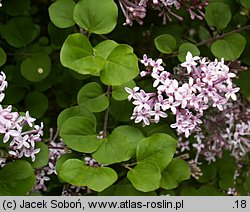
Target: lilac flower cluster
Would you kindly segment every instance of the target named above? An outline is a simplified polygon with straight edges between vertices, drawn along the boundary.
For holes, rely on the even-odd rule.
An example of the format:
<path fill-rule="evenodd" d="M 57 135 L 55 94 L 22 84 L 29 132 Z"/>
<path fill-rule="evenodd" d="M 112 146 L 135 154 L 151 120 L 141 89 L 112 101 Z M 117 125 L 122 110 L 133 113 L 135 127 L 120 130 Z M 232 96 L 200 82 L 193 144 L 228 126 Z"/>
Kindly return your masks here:
<path fill-rule="evenodd" d="M 221 158 L 225 149 L 231 152 L 231 155 L 235 157 L 237 161 L 240 161 L 246 154 L 250 152 L 250 141 L 249 137 L 250 133 L 250 108 L 247 103 L 243 103 L 239 97 L 238 100 L 235 104 L 231 103 L 232 102 L 225 104 L 222 112 L 211 111 L 211 113 L 207 114 L 204 120 L 203 128 L 201 132 L 196 133 L 194 137 L 196 141 L 193 146 L 197 151 L 195 161 L 198 162 L 198 157 L 202 156 L 210 163 L 216 160 L 216 158 Z M 179 147 L 181 147 L 181 152 L 184 152 L 186 150 L 190 150 L 189 144 L 190 142 L 183 138 L 180 138 Z"/>
<path fill-rule="evenodd" d="M 172 21 L 171 15 L 172 16 L 176 18 L 181 21 L 184 19 L 180 16 L 176 14 L 172 9 L 179 10 L 180 8 L 184 8 L 189 12 L 191 20 L 196 18 L 200 20 L 204 18 L 203 8 L 208 4 L 208 0 L 203 1 L 199 0 L 119 0 L 119 4 L 124 15 L 126 19 L 124 25 L 132 25 L 134 20 L 138 22 L 139 24 L 143 24 L 143 19 L 145 18 L 147 9 L 151 9 L 159 11 L 159 17 L 163 17 L 163 24 L 166 24 L 167 21 Z"/>
<path fill-rule="evenodd" d="M 19 113 L 14 111 L 11 105 L 7 106 L 7 108 L 3 108 L 1 104 L 0 107 L 0 132 L 3 136 L 3 143 L 9 142 L 9 155 L 15 158 L 20 158 L 24 156 L 29 157 L 34 161 L 35 159 L 35 154 L 39 153 L 40 149 L 35 147 L 35 143 L 41 141 L 41 136 L 43 136 L 43 123 L 41 123 L 41 126 L 33 124 L 37 119 L 30 117 L 28 110 L 23 116 Z M 0 80 L 0 104 L 4 97 L 5 96 L 3 92 L 6 88 L 8 84 L 6 80 L 5 74 L 1 71 Z"/>
<path fill-rule="evenodd" d="M 151 75 L 154 81 L 153 86 L 156 90 L 156 91 L 148 93 L 138 87 L 132 89 L 128 88 L 124 89 L 129 93 L 128 100 L 133 100 L 132 102 L 135 106 L 131 119 L 135 119 L 135 123 L 143 122 L 143 125 L 148 125 L 151 123 L 158 123 L 161 117 L 165 119 L 168 115 L 166 111 L 169 110 L 176 116 L 176 122 L 170 125 L 171 127 L 176 129 L 178 134 L 180 135 L 184 134 L 187 139 L 193 132 L 200 132 L 201 130 L 200 125 L 203 123 L 201 119 L 204 114 L 204 111 L 211 107 L 217 108 L 218 110 L 223 111 L 223 108 L 227 103 L 229 99 L 235 100 L 237 99 L 236 94 L 239 90 L 239 88 L 234 86 L 232 80 L 236 75 L 229 71 L 229 67 L 225 65 L 223 59 L 220 61 L 216 60 L 212 62 L 209 61 L 205 58 L 201 58 L 197 56 L 193 57 L 189 51 L 186 57 L 186 61 L 180 65 L 185 71 L 185 75 L 182 80 L 178 80 L 167 71 L 165 71 L 162 65 L 162 59 L 154 60 L 144 55 L 141 63 L 147 68 L 141 72 L 141 76 Z"/>

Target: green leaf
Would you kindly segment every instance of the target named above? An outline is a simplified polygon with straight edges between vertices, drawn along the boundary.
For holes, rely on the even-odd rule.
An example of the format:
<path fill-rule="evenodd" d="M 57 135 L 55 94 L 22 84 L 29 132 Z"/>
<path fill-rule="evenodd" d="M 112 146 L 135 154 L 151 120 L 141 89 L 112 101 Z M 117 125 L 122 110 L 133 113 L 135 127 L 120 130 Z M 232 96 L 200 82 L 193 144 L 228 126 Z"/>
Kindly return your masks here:
<path fill-rule="evenodd" d="M 186 56 L 188 51 L 192 53 L 193 56 L 198 56 L 200 55 L 200 51 L 199 50 L 194 44 L 190 43 L 184 43 L 180 45 L 178 51 L 178 59 L 182 62 L 186 61 Z"/>
<path fill-rule="evenodd" d="M 210 4 L 206 7 L 205 18 L 205 19 L 209 26 L 213 26 L 217 28 L 218 29 L 222 29 L 226 28 L 231 19 L 232 16 L 231 11 L 229 6 L 223 3 L 219 2 L 215 2 L 215 3 Z"/>
<path fill-rule="evenodd" d="M 21 70 L 22 75 L 28 80 L 34 82 L 42 81 L 43 80 L 49 75 L 51 67 L 51 61 L 49 56 L 45 53 L 37 53 L 32 55 L 23 61 L 20 68 Z"/>
<path fill-rule="evenodd" d="M 84 117 L 76 116 L 66 120 L 62 126 L 60 133 L 60 135 L 67 146 L 72 149 L 79 152 L 90 153 L 91 153 L 97 150 L 100 144 L 100 140 L 97 139 L 96 130 L 96 123 L 92 120 L 88 118 Z"/>
<path fill-rule="evenodd" d="M 106 61 L 104 70 L 101 71 L 100 77 L 102 82 L 107 85 L 118 86 L 130 81 L 136 77 L 139 73 L 138 62 L 138 60 L 136 56 L 133 52 L 133 48 L 129 46 L 124 44 L 120 44 L 115 48 L 113 50 L 108 57 Z"/>
<path fill-rule="evenodd" d="M 89 119 L 94 123 L 96 122 L 96 119 L 93 113 L 89 111 L 86 107 L 82 106 L 72 106 L 74 107 L 67 108 L 60 113 L 57 119 L 57 125 L 60 131 L 63 125 L 66 120 L 72 117 L 78 116 L 85 117 Z"/>
<path fill-rule="evenodd" d="M 180 159 L 176 158 L 174 158 L 167 167 L 163 170 L 161 179 L 161 183 L 160 186 L 165 189 L 173 189 L 177 187 L 178 187 L 179 183 L 190 178 L 190 171 L 189 167 L 186 162 Z"/>
<path fill-rule="evenodd" d="M 242 5 L 244 7 L 248 9 L 250 9 L 250 1 L 248 0 L 240 0 L 240 2 Z"/>
<path fill-rule="evenodd" d="M 32 42 L 36 37 L 38 33 L 38 31 L 37 27 L 33 24 L 31 19 L 26 17 L 16 17 L 11 19 L 3 26 L 2 37 L 11 45 L 17 48 L 23 47 L 26 46 Z"/>
<path fill-rule="evenodd" d="M 136 83 L 132 80 L 122 85 L 118 86 L 113 86 L 112 89 L 112 98 L 118 101 L 122 101 L 126 99 L 127 99 L 127 98 L 129 94 L 126 92 L 125 87 L 127 87 L 132 89 L 132 88 L 136 87 Z"/>
<path fill-rule="evenodd" d="M 159 36 L 154 39 L 154 42 L 157 49 L 162 53 L 166 54 L 170 54 L 175 50 L 176 46 L 176 39 L 171 35 L 167 34 L 163 34 Z"/>
<path fill-rule="evenodd" d="M 151 136 L 147 138 L 142 139 L 138 144 L 136 153 L 137 161 L 139 162 L 143 161 L 144 162 L 148 161 L 153 162 L 159 167 L 161 171 L 163 171 L 165 167 L 169 164 L 172 159 L 174 154 L 175 154 L 177 142 L 175 139 L 170 136 L 166 134 L 160 133 Z"/>
<path fill-rule="evenodd" d="M 44 115 L 48 108 L 48 99 L 46 95 L 42 93 L 36 92 L 38 91 L 33 91 L 26 96 L 25 100 L 26 110 L 29 111 L 31 116 L 36 118 L 40 118 Z"/>
<path fill-rule="evenodd" d="M 102 191 L 111 185 L 116 181 L 118 177 L 116 173 L 113 169 L 106 167 L 90 167 L 85 165 L 84 162 L 76 159 L 68 159 L 62 166 L 60 173 L 60 177 L 65 181 L 71 184 L 79 186 L 86 186 L 95 191 L 101 192 Z"/>
<path fill-rule="evenodd" d="M 79 0 L 79 1 L 76 6 L 74 12 L 74 18 L 76 23 L 82 28 L 92 33 L 99 34 L 106 34 L 111 32 L 115 27 L 117 22 L 118 14 L 118 9 L 116 5 L 113 0 L 90 0 L 92 1 L 86 0 Z"/>
<path fill-rule="evenodd" d="M 140 140 L 144 138 L 144 136 L 140 130 L 132 126 L 127 125 L 124 125 L 117 127 L 114 131 L 125 136 L 127 138 L 129 149 L 127 153 L 127 160 L 134 156 L 136 153 L 136 149 L 138 144 Z"/>
<path fill-rule="evenodd" d="M 89 74 L 96 75 L 104 68 L 104 64 L 105 62 L 103 58 L 98 56 L 94 56 L 93 52 L 93 48 L 87 37 L 79 33 L 75 33 L 68 36 L 62 47 L 60 54 L 60 58 L 62 65 L 75 71 L 81 74 Z"/>
<path fill-rule="evenodd" d="M 3 9 L 8 15 L 15 16 L 21 15 L 27 10 L 30 8 L 30 0 L 24 0 L 20 1 L 20 0 L 19 1 L 15 0 L 8 0 L 3 2 Z"/>
<path fill-rule="evenodd" d="M 6 56 L 5 52 L 0 46 L 0 67 L 5 64 L 7 59 Z"/>
<path fill-rule="evenodd" d="M 77 97 L 77 101 L 80 106 L 84 106 L 89 110 L 92 112 L 96 112 L 95 113 L 103 111 L 109 106 L 109 100 L 105 93 L 103 93 L 103 90 L 101 86 L 96 82 L 92 82 L 83 86 L 78 93 Z"/>
<path fill-rule="evenodd" d="M 22 160 L 16 160 L 18 161 L 11 162 L 4 166 L 0 171 L 0 195 L 3 196 L 17 196 L 24 195 L 31 190 L 35 182 L 35 178 L 32 166 L 27 162 Z"/>
<path fill-rule="evenodd" d="M 234 33 L 224 37 L 223 39 L 213 42 L 211 46 L 211 50 L 215 57 L 219 58 L 223 58 L 228 61 L 229 60 L 234 60 L 238 59 L 241 55 L 246 45 L 246 41 L 245 37 L 238 33 Z"/>
<path fill-rule="evenodd" d="M 74 9 L 76 5 L 76 3 L 72 0 L 58 0 L 49 6 L 49 15 L 51 20 L 57 27 L 61 28 L 65 28 L 70 27 L 75 25 L 75 22 L 73 17 Z"/>
<path fill-rule="evenodd" d="M 117 163 L 128 160 L 127 154 L 128 154 L 129 147 L 129 143 L 127 137 L 120 133 L 115 128 L 112 133 L 108 136 L 108 138 L 103 139 L 101 144 L 98 150 L 92 154 L 93 158 L 97 161 L 104 164 L 112 164 Z"/>
<path fill-rule="evenodd" d="M 154 163 L 149 161 L 144 161 L 146 162 L 141 162 L 139 163 L 132 169 L 127 173 L 127 177 L 131 182 L 132 184 L 137 190 L 145 192 L 153 191 L 159 188 L 160 184 L 161 174 L 159 167 Z"/>

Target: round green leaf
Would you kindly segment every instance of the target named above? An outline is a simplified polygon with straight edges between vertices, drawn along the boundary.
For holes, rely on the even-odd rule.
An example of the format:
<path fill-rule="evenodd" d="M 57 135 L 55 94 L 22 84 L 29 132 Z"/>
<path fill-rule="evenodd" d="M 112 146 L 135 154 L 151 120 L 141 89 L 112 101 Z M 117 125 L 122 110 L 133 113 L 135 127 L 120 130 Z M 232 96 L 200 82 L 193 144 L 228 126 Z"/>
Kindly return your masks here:
<path fill-rule="evenodd" d="M 83 86 L 78 93 L 77 98 L 77 100 L 78 104 L 84 106 L 92 112 L 100 112 L 105 110 L 109 105 L 109 100 L 107 96 L 103 93 L 103 89 L 102 88 L 99 84 L 95 82 L 91 82 Z"/>
<path fill-rule="evenodd" d="M 113 0 L 90 0 L 92 1 L 86 0 L 79 0 L 79 1 L 76 6 L 74 12 L 74 18 L 76 23 L 82 28 L 92 33 L 99 34 L 106 34 L 111 32 L 115 27 L 117 22 L 118 14 L 118 9 L 116 5 Z"/>
<path fill-rule="evenodd" d="M 160 186 L 165 189 L 172 189 L 178 187 L 179 183 L 190 178 L 190 171 L 189 167 L 186 162 L 180 159 L 176 158 L 175 157 L 163 171 L 162 173 L 161 182 Z"/>
<path fill-rule="evenodd" d="M 32 55 L 23 61 L 20 68 L 23 76 L 30 81 L 35 82 L 41 81 L 43 80 L 49 75 L 51 67 L 51 61 L 49 56 L 45 53 L 37 53 Z"/>
<path fill-rule="evenodd" d="M 242 5 L 243 6 L 248 9 L 250 9 L 250 1 L 248 0 L 240 0 L 240 2 Z"/>
<path fill-rule="evenodd" d="M 176 39 L 171 35 L 167 34 L 163 34 L 159 36 L 154 39 L 154 42 L 157 49 L 162 53 L 167 54 L 171 54 L 174 50 L 176 46 Z"/>
<path fill-rule="evenodd" d="M 3 196 L 15 196 L 26 195 L 26 193 L 30 191 L 34 185 L 35 181 L 34 171 L 33 170 L 32 166 L 28 162 L 21 160 L 16 160 L 16 161 L 9 163 L 3 167 L 0 171 L 0 195 Z"/>
<path fill-rule="evenodd" d="M 226 28 L 231 19 L 232 16 L 231 11 L 229 6 L 223 3 L 219 2 L 215 2 L 215 3 L 210 4 L 206 7 L 205 18 L 206 22 L 211 26 L 215 26 L 217 29 L 221 29 Z"/>
<path fill-rule="evenodd" d="M 152 162 L 148 161 L 144 162 L 141 162 L 139 163 L 132 169 L 127 173 L 127 177 L 135 188 L 140 191 L 147 192 L 153 191 L 159 188 L 160 184 L 161 177 L 161 173 L 160 170 L 157 165 Z"/>
<path fill-rule="evenodd" d="M 47 165 L 49 160 L 49 150 L 48 145 L 45 144 L 41 142 L 37 142 L 36 144 L 36 148 L 39 148 L 40 150 L 41 151 L 37 154 L 36 155 L 35 161 L 33 163 L 30 159 L 30 162 L 33 168 L 41 168 Z"/>
<path fill-rule="evenodd" d="M 137 161 L 139 162 L 143 161 L 144 162 L 148 161 L 153 162 L 159 167 L 161 171 L 169 164 L 172 159 L 174 154 L 175 154 L 176 150 L 177 140 L 172 137 L 166 134 L 160 133 L 151 136 L 147 138 L 142 139 L 138 144 L 136 153 Z"/>
<path fill-rule="evenodd" d="M 81 74 L 89 74 L 96 75 L 104 68 L 104 64 L 105 62 L 103 58 L 98 56 L 94 56 L 93 53 L 93 48 L 86 36 L 83 35 L 79 33 L 75 33 L 68 36 L 62 47 L 60 54 L 60 58 L 62 65 L 75 71 Z"/>
<path fill-rule="evenodd" d="M 212 43 L 211 48 L 211 50 L 215 57 L 220 58 L 224 58 L 224 60 L 234 60 L 238 59 L 241 55 L 246 45 L 246 41 L 245 37 L 238 33 L 234 33 L 224 37 L 222 40 L 218 40 Z"/>
<path fill-rule="evenodd" d="M 3 2 L 3 9 L 8 15 L 15 16 L 21 15 L 27 10 L 30 8 L 30 0 L 23 0 L 19 1 L 15 0 L 7 0 Z"/>
<path fill-rule="evenodd" d="M 69 27 L 74 26 L 75 22 L 73 16 L 74 10 L 76 3 L 72 0 L 58 0 L 51 5 L 50 6 L 48 10 L 49 10 L 49 15 L 51 20 L 57 27 L 61 28 L 65 28 Z"/>
<path fill-rule="evenodd" d="M 26 96 L 25 101 L 26 109 L 29 111 L 31 116 L 33 117 L 40 118 L 44 115 L 48 108 L 48 99 L 46 95 L 35 91 L 30 93 Z"/>
<path fill-rule="evenodd" d="M 7 57 L 6 59 L 6 55 L 3 49 L 0 47 L 0 67 L 5 64 Z"/>
<path fill-rule="evenodd" d="M 85 165 L 83 161 L 75 159 L 68 159 L 62 166 L 60 173 L 60 177 L 65 181 L 71 184 L 79 186 L 86 186 L 95 191 L 101 192 L 102 191 L 111 185 L 116 181 L 118 177 L 116 173 L 113 169 L 106 167 L 90 167 Z"/>
<path fill-rule="evenodd" d="M 91 153 L 97 150 L 100 144 L 100 140 L 97 139 L 96 130 L 96 123 L 92 120 L 88 118 L 84 117 L 76 116 L 66 120 L 63 125 L 60 132 L 60 136 L 61 136 L 65 144 L 72 149 L 78 151 L 78 152 Z"/>
<path fill-rule="evenodd" d="M 194 44 L 190 43 L 184 43 L 180 45 L 178 51 L 178 59 L 182 62 L 186 61 L 186 56 L 188 51 L 192 53 L 193 56 L 198 56 L 200 55 L 200 51 L 199 50 Z"/>
<path fill-rule="evenodd" d="M 96 121 L 96 119 L 93 113 L 89 111 L 86 107 L 82 106 L 75 106 L 68 108 L 62 111 L 59 115 L 57 119 L 57 124 L 59 129 L 61 129 L 63 125 L 66 120 L 72 117 L 79 116 L 89 118 L 94 124 Z"/>
<path fill-rule="evenodd" d="M 115 48 L 113 50 L 108 57 L 106 61 L 104 70 L 101 71 L 100 77 L 102 82 L 107 85 L 119 86 L 134 79 L 139 73 L 138 62 L 138 60 L 136 56 L 133 52 L 133 48 L 129 46 L 124 44 L 120 44 Z"/>
<path fill-rule="evenodd" d="M 26 17 L 17 17 L 10 19 L 3 27 L 2 35 L 6 40 L 9 44 L 17 48 L 19 48 L 25 46 L 26 46 L 32 42 L 36 37 L 38 33 L 38 31 L 37 27 L 33 24 L 31 19 Z"/>
<path fill-rule="evenodd" d="M 127 160 L 127 156 L 129 148 L 129 144 L 127 139 L 126 136 L 123 135 L 116 131 L 116 129 L 114 129 L 111 135 L 108 136 L 108 138 L 103 139 L 101 144 L 98 150 L 92 154 L 93 158 L 97 161 L 104 164 L 112 164 L 121 162 Z"/>
<path fill-rule="evenodd" d="M 132 80 L 122 85 L 118 86 L 113 86 L 112 89 L 112 98 L 118 101 L 122 101 L 126 99 L 127 99 L 128 95 L 128 94 L 125 89 L 125 87 L 128 87 L 132 89 L 133 88 L 136 86 L 136 83 Z"/>

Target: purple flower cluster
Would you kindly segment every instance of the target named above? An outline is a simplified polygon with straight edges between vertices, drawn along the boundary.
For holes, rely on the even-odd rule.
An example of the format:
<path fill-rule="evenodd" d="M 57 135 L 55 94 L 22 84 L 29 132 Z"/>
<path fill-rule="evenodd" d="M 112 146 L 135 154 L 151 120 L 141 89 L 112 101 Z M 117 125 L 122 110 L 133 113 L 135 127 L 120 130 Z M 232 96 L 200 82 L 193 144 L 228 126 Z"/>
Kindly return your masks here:
<path fill-rule="evenodd" d="M 192 145 L 197 151 L 195 161 L 198 162 L 198 157 L 203 156 L 209 163 L 214 161 L 218 158 L 221 158 L 225 149 L 231 152 L 231 155 L 235 157 L 237 161 L 241 161 L 241 160 L 246 154 L 250 152 L 250 141 L 249 137 L 250 133 L 250 108 L 247 103 L 243 103 L 239 97 L 238 101 L 233 104 L 231 102 L 226 104 L 223 111 L 219 113 L 220 112 L 213 111 L 204 118 L 204 123 L 203 127 L 202 132 L 198 132 L 194 137 L 197 142 Z M 187 141 L 183 138 L 180 138 L 179 146 L 181 147 L 181 152 L 184 152 L 183 144 L 187 143 L 188 148 L 189 141 Z"/>
<path fill-rule="evenodd" d="M 163 17 L 163 24 L 164 24 L 168 21 L 172 21 L 172 20 L 171 16 L 176 18 L 181 21 L 184 19 L 180 16 L 173 12 L 173 9 L 178 10 L 181 8 L 184 8 L 189 12 L 191 20 L 196 18 L 200 20 L 204 18 L 203 8 L 208 4 L 208 0 L 203 1 L 199 0 L 119 0 L 119 4 L 126 19 L 124 25 L 132 25 L 134 20 L 138 22 L 139 24 L 143 24 L 143 19 L 144 19 L 146 15 L 147 9 L 151 9 L 159 11 L 159 17 Z"/>
<path fill-rule="evenodd" d="M 35 156 L 41 149 L 35 147 L 35 143 L 41 141 L 41 136 L 43 136 L 43 123 L 41 123 L 41 126 L 33 124 L 37 119 L 30 117 L 28 110 L 23 116 L 19 113 L 14 111 L 11 105 L 7 106 L 7 108 L 3 108 L 1 104 L 0 107 L 0 132 L 3 136 L 3 143 L 9 142 L 9 152 L 10 156 L 15 157 L 13 158 L 30 157 L 34 162 Z M 7 83 L 5 74 L 1 71 L 0 80 L 0 104 L 4 98 L 4 94 L 3 92 L 6 88 L 8 83 Z"/>
<path fill-rule="evenodd" d="M 162 63 L 162 59 L 154 60 L 144 55 L 141 63 L 145 66 L 145 70 L 141 72 L 141 76 L 151 75 L 154 81 L 153 86 L 156 90 L 156 91 L 148 93 L 138 87 L 132 89 L 128 88 L 124 89 L 129 93 L 128 100 L 133 100 L 132 102 L 135 106 L 131 119 L 134 119 L 136 124 L 142 121 L 143 125 L 148 125 L 151 123 L 158 123 L 161 117 L 165 119 L 168 115 L 166 110 L 170 110 L 175 115 L 176 121 L 175 123 L 171 124 L 171 127 L 176 129 L 178 134 L 180 135 L 184 134 L 187 139 L 193 132 L 200 132 L 201 130 L 200 126 L 202 122 L 201 118 L 203 117 L 204 111 L 211 107 L 216 108 L 222 112 L 229 99 L 235 100 L 237 99 L 236 94 L 239 90 L 239 88 L 234 86 L 232 80 L 236 75 L 230 71 L 228 66 L 224 64 L 223 58 L 221 61 L 216 60 L 212 62 L 207 60 L 206 58 L 201 58 L 197 56 L 193 57 L 189 51 L 186 57 L 186 61 L 180 65 L 186 71 L 182 80 L 177 80 L 175 75 L 171 75 L 168 71 L 164 70 Z M 198 147 L 196 148 L 202 148 L 202 145 Z"/>

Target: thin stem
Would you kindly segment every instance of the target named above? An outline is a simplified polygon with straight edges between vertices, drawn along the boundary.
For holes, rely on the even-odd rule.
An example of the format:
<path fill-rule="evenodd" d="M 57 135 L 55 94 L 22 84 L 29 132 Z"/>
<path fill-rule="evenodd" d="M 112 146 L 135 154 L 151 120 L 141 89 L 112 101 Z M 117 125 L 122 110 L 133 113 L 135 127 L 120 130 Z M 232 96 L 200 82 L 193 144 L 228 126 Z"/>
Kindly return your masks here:
<path fill-rule="evenodd" d="M 59 135 L 59 128 L 57 128 L 56 132 L 52 140 L 50 141 L 55 142 Z"/>
<path fill-rule="evenodd" d="M 109 117 L 109 106 L 105 111 L 104 117 L 103 130 L 103 137 L 106 138 L 107 136 L 108 119 Z M 108 86 L 107 89 L 106 95 L 109 100 L 111 96 L 111 86 Z"/>
<path fill-rule="evenodd" d="M 207 44 L 209 44 L 216 40 L 222 39 L 226 36 L 237 32 L 241 32 L 243 31 L 250 30 L 250 25 L 246 25 L 248 26 L 245 26 L 241 28 L 236 29 L 232 31 L 225 33 L 221 35 L 210 38 L 207 40 L 197 43 L 196 46 L 201 46 Z"/>
<path fill-rule="evenodd" d="M 132 168 L 130 167 L 137 165 L 137 162 L 133 162 L 135 163 L 127 164 L 123 164 L 121 165 L 127 169 L 131 170 Z"/>
<path fill-rule="evenodd" d="M 222 39 L 226 36 L 234 33 L 250 30 L 250 25 L 246 25 L 248 26 L 245 26 L 241 28 L 236 29 L 218 36 L 212 37 L 204 41 L 202 41 L 198 43 L 194 44 L 198 47 L 198 46 L 202 46 L 208 44 L 209 44 L 217 40 Z M 177 56 L 180 52 L 176 51 L 174 52 L 170 55 L 166 56 L 166 58 L 172 58 Z"/>

